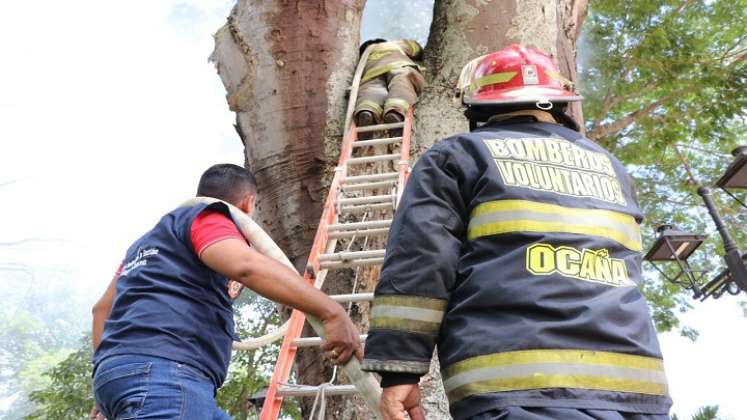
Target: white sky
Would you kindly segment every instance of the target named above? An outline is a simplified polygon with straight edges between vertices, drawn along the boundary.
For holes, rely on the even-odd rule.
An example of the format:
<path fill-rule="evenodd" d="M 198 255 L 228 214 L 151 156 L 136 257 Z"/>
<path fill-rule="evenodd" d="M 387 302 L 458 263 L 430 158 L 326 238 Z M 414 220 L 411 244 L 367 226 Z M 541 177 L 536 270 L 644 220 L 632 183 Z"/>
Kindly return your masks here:
<path fill-rule="evenodd" d="M 221 162 L 243 163 L 242 147 L 232 127 L 233 117 L 226 107 L 223 86 L 207 59 L 212 49 L 212 34 L 223 22 L 233 2 L 225 0 L 135 0 L 120 2 L 98 0 L 42 1 L 0 1 L 0 183 L 16 180 L 14 184 L 1 186 L 0 242 L 37 237 L 67 240 L 73 242 L 40 242 L 23 245 L 14 250 L 0 249 L 0 263 L 28 263 L 39 268 L 62 269 L 71 271 L 71 293 L 81 293 L 89 303 L 104 290 L 127 246 L 162 215 L 193 194 L 200 173 L 211 164 Z M 672 333 L 661 336 L 675 408 L 681 419 L 688 419 L 691 412 L 704 404 L 719 404 L 726 419 L 747 419 L 744 402 L 747 364 L 742 357 L 747 349 L 747 321 L 729 296 L 717 302 L 701 304 L 682 318 L 702 333 L 696 345 Z"/>

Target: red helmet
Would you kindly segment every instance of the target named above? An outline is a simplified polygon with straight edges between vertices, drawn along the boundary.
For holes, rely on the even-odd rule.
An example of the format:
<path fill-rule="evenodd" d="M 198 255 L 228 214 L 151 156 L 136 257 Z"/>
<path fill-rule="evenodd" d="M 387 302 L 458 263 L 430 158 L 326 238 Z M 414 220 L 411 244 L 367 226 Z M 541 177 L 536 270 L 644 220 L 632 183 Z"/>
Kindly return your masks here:
<path fill-rule="evenodd" d="M 515 44 L 507 47 L 502 50 L 479 57 L 468 63 L 462 70 L 458 87 L 463 103 L 469 105 L 489 105 L 535 103 L 542 108 L 541 104 L 551 107 L 552 102 L 580 101 L 581 97 L 572 91 L 572 83 L 563 77 L 550 57 L 539 51 L 526 48 L 520 45 Z"/>

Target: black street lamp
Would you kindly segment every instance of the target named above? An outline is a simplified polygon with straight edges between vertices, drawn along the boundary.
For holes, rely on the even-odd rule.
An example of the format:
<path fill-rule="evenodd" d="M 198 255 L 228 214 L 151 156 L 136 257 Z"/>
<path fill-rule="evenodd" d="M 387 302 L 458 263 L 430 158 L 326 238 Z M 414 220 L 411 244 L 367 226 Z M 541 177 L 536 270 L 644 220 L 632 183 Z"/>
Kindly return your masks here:
<path fill-rule="evenodd" d="M 747 208 L 747 204 L 746 204 L 732 193 L 728 188 L 743 189 L 747 189 L 747 146 L 742 145 L 736 148 L 731 152 L 735 159 L 727 168 L 724 174 L 716 183 L 715 185 L 719 187 L 743 207 Z"/>
<path fill-rule="evenodd" d="M 717 186 L 723 189 L 730 188 L 747 188 L 747 146 L 743 145 L 734 149 L 731 154 L 736 158 L 727 168 L 724 174 L 716 183 Z"/>
<path fill-rule="evenodd" d="M 664 225 L 657 229 L 660 235 L 644 259 L 650 262 L 668 280 L 694 291 L 694 298 L 704 300 L 711 296 L 718 298 L 726 292 L 734 295 L 747 290 L 747 254 L 742 254 L 726 228 L 713 202 L 710 189 L 699 184 L 693 175 L 688 163 L 675 144 L 675 149 L 694 184 L 698 185 L 697 193 L 701 196 L 708 211 L 724 243 L 726 268 L 703 286 L 702 279 L 707 270 L 692 270 L 687 260 L 705 239 L 704 235 L 686 233 L 675 229 L 670 225 Z M 741 146 L 733 151 L 736 158 L 716 184 L 730 194 L 725 188 L 747 188 L 747 146 Z M 654 262 L 675 261 L 679 266 L 679 272 L 674 278 L 670 278 Z M 687 279 L 686 283 L 679 280 L 684 275 Z M 700 273 L 697 277 L 694 273 Z"/>
<path fill-rule="evenodd" d="M 723 287 L 728 287 L 730 282 L 734 282 L 740 290 L 747 290 L 747 268 L 744 263 L 743 259 L 744 257 L 729 233 L 712 201 L 710 190 L 704 186 L 700 186 L 697 191 L 703 199 L 711 217 L 712 218 L 723 241 L 725 253 L 724 258 L 726 262 L 728 273 L 722 283 Z M 708 284 L 713 283 L 715 279 Z"/>
<path fill-rule="evenodd" d="M 706 236 L 701 234 L 693 234 L 676 229 L 673 225 L 666 224 L 657 227 L 656 231 L 660 234 L 643 260 L 649 261 L 657 271 L 659 271 L 666 279 L 687 289 L 692 290 L 694 294 L 693 298 L 698 298 L 702 295 L 700 287 L 703 283 L 702 279 L 705 274 L 706 270 L 696 270 L 691 267 L 687 260 L 702 243 Z M 664 270 L 660 268 L 657 262 L 677 262 L 679 270 L 675 276 L 671 277 L 666 274 Z M 685 280 L 679 280 L 684 276 Z"/>

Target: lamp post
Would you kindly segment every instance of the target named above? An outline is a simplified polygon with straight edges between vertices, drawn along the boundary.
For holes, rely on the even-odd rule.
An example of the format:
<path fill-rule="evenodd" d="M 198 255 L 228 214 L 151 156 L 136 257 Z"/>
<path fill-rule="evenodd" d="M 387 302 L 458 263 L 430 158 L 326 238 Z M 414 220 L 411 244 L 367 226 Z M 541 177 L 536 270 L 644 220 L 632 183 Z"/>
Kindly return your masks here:
<path fill-rule="evenodd" d="M 703 286 L 702 279 L 706 272 L 705 270 L 692 270 L 687 260 L 703 241 L 704 235 L 690 234 L 676 230 L 670 225 L 665 225 L 657 229 L 660 236 L 645 257 L 666 279 L 693 291 L 694 297 L 703 300 L 710 296 L 718 298 L 725 292 L 736 295 L 741 291 L 747 291 L 747 254 L 743 255 L 727 230 L 713 202 L 710 189 L 700 184 L 695 178 L 687 161 L 675 144 L 675 150 L 686 169 L 691 181 L 698 187 L 697 192 L 701 197 L 723 241 L 725 253 L 726 268 Z M 730 164 L 725 173 L 715 184 L 720 187 L 744 206 L 745 205 L 725 189 L 729 187 L 734 188 L 747 188 L 747 146 L 740 146 L 732 152 L 736 159 Z M 672 279 L 654 263 L 657 261 L 676 261 L 679 266 L 679 273 Z M 683 274 L 688 278 L 687 283 L 682 283 L 679 279 Z M 695 273 L 701 273 L 696 278 Z"/>
<path fill-rule="evenodd" d="M 734 282 L 738 285 L 741 290 L 747 290 L 747 268 L 742 260 L 742 254 L 726 228 L 718 212 L 713 203 L 710 190 L 704 186 L 700 186 L 697 191 L 704 201 L 710 215 L 715 224 L 724 244 L 725 253 L 724 258 L 726 262 L 728 270 Z"/>

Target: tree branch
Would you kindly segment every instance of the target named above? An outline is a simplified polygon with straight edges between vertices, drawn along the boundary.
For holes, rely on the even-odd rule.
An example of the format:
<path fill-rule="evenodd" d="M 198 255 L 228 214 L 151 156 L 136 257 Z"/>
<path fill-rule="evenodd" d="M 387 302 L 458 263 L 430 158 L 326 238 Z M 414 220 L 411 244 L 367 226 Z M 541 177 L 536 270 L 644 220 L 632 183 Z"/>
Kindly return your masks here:
<path fill-rule="evenodd" d="M 639 118 L 647 115 L 665 102 L 668 97 L 666 97 L 649 104 L 642 108 L 626 115 L 611 123 L 603 124 L 593 128 L 587 134 L 588 137 L 594 140 L 598 140 L 603 137 L 616 133 L 632 124 Z"/>
<path fill-rule="evenodd" d="M 604 99 L 599 118 L 595 120 L 592 126 L 592 131 L 601 126 L 601 122 L 605 115 L 607 115 L 612 108 L 625 101 L 638 98 L 647 93 L 652 91 L 658 87 L 658 81 L 654 81 L 626 95 L 618 96 L 611 96 L 611 88 L 608 94 Z"/>
<path fill-rule="evenodd" d="M 568 33 L 575 43 L 581 31 L 583 24 L 583 22 L 587 14 L 588 8 L 588 0 L 573 0 L 571 4 L 571 21 L 573 25 L 570 32 Z"/>

